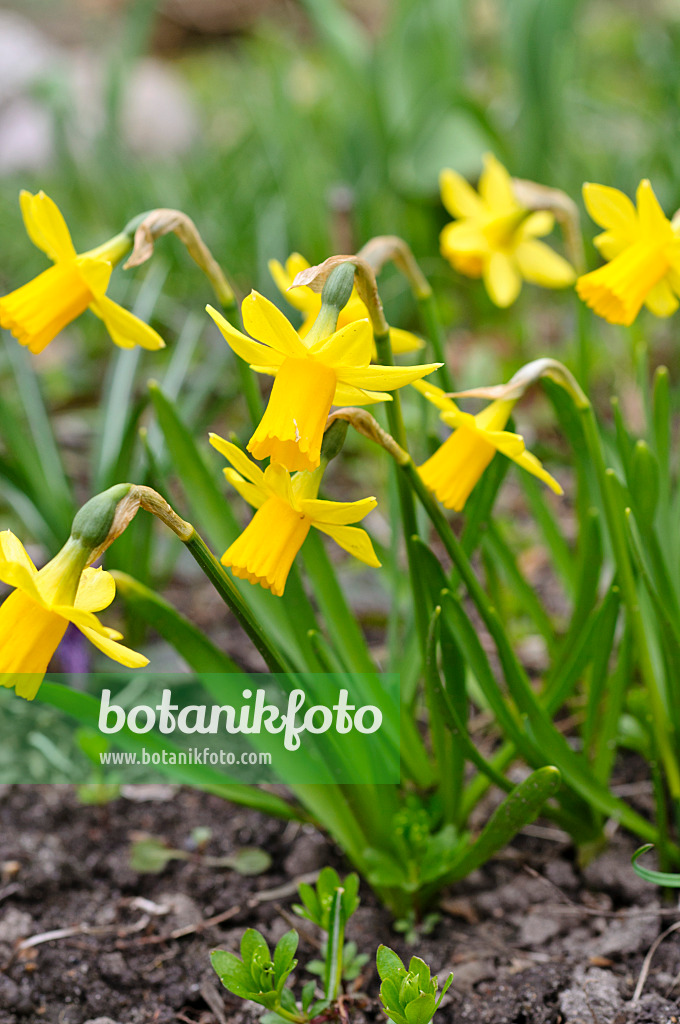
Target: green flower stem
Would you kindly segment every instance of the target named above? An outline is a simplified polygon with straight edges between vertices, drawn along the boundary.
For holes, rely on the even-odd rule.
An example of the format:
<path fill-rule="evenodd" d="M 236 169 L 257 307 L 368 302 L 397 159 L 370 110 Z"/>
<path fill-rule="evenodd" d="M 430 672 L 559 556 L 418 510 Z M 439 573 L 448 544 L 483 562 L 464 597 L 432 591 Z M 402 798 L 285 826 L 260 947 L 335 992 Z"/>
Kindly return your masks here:
<path fill-rule="evenodd" d="M 250 417 L 253 425 L 257 425 L 261 420 L 264 410 L 264 406 L 257 382 L 256 376 L 247 363 L 239 356 L 234 354 L 237 366 L 237 370 Z M 238 330 L 242 330 L 242 325 L 239 320 L 236 303 L 234 299 L 231 303 L 222 303 L 222 310 L 228 322 Z"/>
<path fill-rule="evenodd" d="M 446 361 L 445 338 L 433 290 L 428 286 L 428 290 L 422 290 L 416 295 L 416 299 L 423 324 L 434 354 L 435 361 L 443 364 L 433 375 L 437 380 L 438 384 L 447 392 L 453 391 L 455 386 Z"/>
<path fill-rule="evenodd" d="M 284 674 L 289 670 L 284 662 L 283 656 L 276 650 L 260 626 L 245 606 L 235 585 L 198 533 L 194 529 L 192 534 L 184 543 L 191 554 L 224 601 L 233 613 L 264 659 L 269 669 L 275 673 Z"/>
<path fill-rule="evenodd" d="M 625 523 L 617 512 L 613 489 L 614 482 L 610 477 L 611 470 L 607 469 L 598 428 L 592 407 L 588 405 L 579 409 L 589 455 L 595 470 L 617 567 L 619 584 L 635 640 L 639 665 L 649 696 L 650 711 L 654 725 L 656 743 L 667 774 L 669 790 L 674 801 L 680 801 L 680 767 L 668 729 L 668 717 L 652 661 L 639 601 L 636 582 L 626 536 Z"/>

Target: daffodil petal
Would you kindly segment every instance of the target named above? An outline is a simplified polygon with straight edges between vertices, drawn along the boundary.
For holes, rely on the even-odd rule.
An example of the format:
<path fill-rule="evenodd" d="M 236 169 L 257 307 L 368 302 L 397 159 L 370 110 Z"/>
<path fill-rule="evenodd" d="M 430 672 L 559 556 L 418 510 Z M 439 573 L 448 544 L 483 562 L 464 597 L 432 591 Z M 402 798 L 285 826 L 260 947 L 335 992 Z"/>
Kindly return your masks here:
<path fill-rule="evenodd" d="M 667 234 L 670 226 L 648 179 L 643 179 L 638 186 L 636 197 L 640 227 L 643 232 Z"/>
<path fill-rule="evenodd" d="M 457 218 L 472 218 L 481 217 L 484 212 L 483 202 L 472 187 L 462 175 L 451 169 L 444 169 L 440 174 L 439 182 L 442 202 L 450 214 Z"/>
<path fill-rule="evenodd" d="M 416 335 L 403 329 L 391 327 L 389 333 L 392 350 L 394 354 L 399 354 L 413 352 L 425 347 L 425 342 Z"/>
<path fill-rule="evenodd" d="M 115 581 L 111 575 L 100 567 L 95 568 L 86 568 L 81 576 L 75 600 L 75 606 L 88 612 L 98 612 L 108 607 L 114 599 L 116 591 Z"/>
<path fill-rule="evenodd" d="M 680 304 L 669 283 L 666 279 L 662 279 L 649 291 L 645 300 L 645 305 L 656 317 L 665 318 L 674 314 Z"/>
<path fill-rule="evenodd" d="M 96 615 L 91 612 L 84 609 L 69 605 L 54 605 L 50 607 L 54 613 L 72 622 L 82 631 L 87 628 L 102 636 L 120 636 L 120 634 L 100 622 Z"/>
<path fill-rule="evenodd" d="M 440 235 L 440 245 L 445 255 L 449 253 L 457 253 L 477 255 L 483 255 L 489 252 L 489 242 L 482 230 L 479 222 L 457 221 L 445 226 Z"/>
<path fill-rule="evenodd" d="M 90 308 L 104 323 L 114 343 L 120 348 L 129 349 L 138 346 L 148 350 L 158 350 L 165 347 L 165 342 L 154 329 L 125 308 L 104 295 L 100 295 L 91 303 Z"/>
<path fill-rule="evenodd" d="M 412 386 L 438 408 L 442 411 L 449 412 L 458 412 L 457 407 L 451 398 L 449 398 L 443 390 L 432 383 L 424 380 L 412 382 Z"/>
<path fill-rule="evenodd" d="M 264 471 L 236 445 L 214 433 L 209 433 L 210 444 L 228 460 L 237 472 L 248 481 L 260 488 L 264 485 Z"/>
<path fill-rule="evenodd" d="M 561 288 L 570 286 L 574 283 L 576 275 L 569 262 L 544 243 L 533 238 L 520 243 L 515 250 L 515 256 L 521 275 L 528 281 L 547 288 Z"/>
<path fill-rule="evenodd" d="M 370 566 L 379 568 L 381 564 L 376 555 L 369 535 L 362 528 L 344 525 L 336 525 L 314 522 L 313 526 L 330 537 L 342 548 L 359 560 Z"/>
<path fill-rule="evenodd" d="M 30 574 L 35 574 L 37 570 L 33 562 L 25 548 L 19 539 L 10 530 L 0 531 L 0 561 L 20 563 Z"/>
<path fill-rule="evenodd" d="M 272 259 L 268 263 L 268 268 L 276 286 L 289 304 L 305 314 L 312 308 L 318 311 L 321 302 L 320 296 L 313 292 L 308 287 L 302 286 L 291 288 L 292 281 L 299 271 L 308 267 L 308 262 L 298 254 L 292 254 L 287 261 L 285 267 L 277 260 Z M 296 257 L 299 262 L 294 262 Z"/>
<path fill-rule="evenodd" d="M 83 635 L 96 647 L 110 658 L 118 663 L 130 668 L 142 668 L 149 664 L 149 659 L 125 646 L 87 627 L 78 626 Z"/>
<path fill-rule="evenodd" d="M 605 260 L 611 261 L 624 250 L 627 246 L 631 244 L 631 240 L 622 235 L 616 233 L 612 231 L 605 231 L 596 236 L 593 240 L 594 245 Z"/>
<path fill-rule="evenodd" d="M 240 357 L 250 364 L 260 364 L 267 365 L 273 363 L 279 366 L 284 357 L 269 347 L 252 340 L 232 326 L 221 313 L 208 304 L 205 309 L 211 317 L 230 346 Z"/>
<path fill-rule="evenodd" d="M 340 370 L 344 367 L 365 367 L 369 365 L 372 353 L 373 336 L 370 323 L 366 318 L 349 323 L 329 337 L 321 340 L 310 347 L 309 354 L 328 365 Z"/>
<path fill-rule="evenodd" d="M 442 363 L 433 363 L 404 367 L 400 367 L 373 365 L 362 368 L 339 367 L 337 372 L 339 381 L 346 384 L 361 388 L 392 390 L 402 387 L 433 372 L 440 367 Z"/>
<path fill-rule="evenodd" d="M 345 384 L 339 383 L 336 386 L 332 404 L 336 406 L 364 406 L 386 401 L 392 401 L 392 397 L 389 393 L 358 388 Z"/>
<path fill-rule="evenodd" d="M 496 212 L 503 213 L 519 208 L 512 186 L 512 180 L 508 171 L 497 159 L 492 153 L 486 153 L 483 158 L 484 166 L 479 182 L 479 193 L 483 201 L 487 204 Z"/>
<path fill-rule="evenodd" d="M 486 288 L 489 295 L 494 304 L 501 308 L 507 308 L 516 300 L 521 288 L 521 277 L 513 260 L 505 254 L 500 252 L 493 252 L 485 264 L 483 274 Z"/>
<path fill-rule="evenodd" d="M 554 226 L 554 216 L 550 211 L 544 210 L 540 210 L 529 214 L 522 222 L 518 230 L 518 234 L 525 239 L 541 237 L 550 233 Z"/>
<path fill-rule="evenodd" d="M 13 561 L 7 561 L 0 559 L 0 580 L 9 586 L 22 591 L 32 598 L 35 602 L 41 605 L 47 605 L 42 597 L 35 581 L 36 577 L 36 569 L 31 569 L 21 562 Z"/>
<path fill-rule="evenodd" d="M 634 239 L 637 229 L 637 215 L 635 207 L 629 197 L 619 190 L 608 186 L 588 182 L 583 185 L 583 196 L 586 208 L 592 219 L 602 227 L 629 240 Z"/>
<path fill-rule="evenodd" d="M 524 439 L 521 435 L 508 431 L 482 431 L 485 440 L 503 454 L 512 459 L 519 457 L 525 450 L 525 444 Z"/>
<path fill-rule="evenodd" d="M 263 489 L 250 482 L 245 480 L 234 470 L 226 467 L 223 471 L 224 475 L 227 480 L 247 503 L 256 508 L 260 508 L 269 495 Z"/>
<path fill-rule="evenodd" d="M 42 190 L 34 195 L 23 189 L 20 194 L 20 205 L 26 231 L 33 244 L 40 249 L 54 262 L 75 258 L 76 253 L 68 228 L 62 215 L 55 203 Z"/>
<path fill-rule="evenodd" d="M 245 329 L 255 338 L 284 356 L 305 357 L 308 351 L 293 326 L 279 309 L 269 300 L 253 290 L 250 295 L 243 301 L 241 309 Z"/>
<path fill-rule="evenodd" d="M 341 502 L 318 499 L 303 499 L 300 503 L 301 510 L 312 519 L 315 525 L 322 523 L 328 525 L 347 525 L 358 522 L 377 506 L 377 499 L 373 497 L 368 497 L 357 501 L 349 502 Z"/>
<path fill-rule="evenodd" d="M 564 494 L 563 489 L 557 480 L 548 473 L 543 467 L 537 457 L 527 450 L 515 457 L 509 456 L 519 466 L 543 482 L 555 493 L 559 495 Z"/>

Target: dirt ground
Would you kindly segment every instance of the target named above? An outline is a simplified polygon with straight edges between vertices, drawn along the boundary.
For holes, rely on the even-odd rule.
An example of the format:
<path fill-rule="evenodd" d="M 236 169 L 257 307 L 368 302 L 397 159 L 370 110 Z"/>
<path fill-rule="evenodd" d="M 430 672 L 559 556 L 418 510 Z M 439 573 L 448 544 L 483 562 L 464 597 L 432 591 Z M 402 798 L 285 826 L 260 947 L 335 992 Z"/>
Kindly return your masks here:
<path fill-rule="evenodd" d="M 235 950 L 244 927 L 257 925 L 272 942 L 298 920 L 302 959 L 317 952 L 312 926 L 290 916 L 296 880 L 328 863 L 345 870 L 337 851 L 312 829 L 273 820 L 199 792 L 168 787 L 134 787 L 104 806 L 84 806 L 69 786 L 0 786 L 0 1024 L 171 1024 L 255 1024 L 260 1011 L 225 992 L 212 970 L 207 953 L 215 946 Z M 407 956 L 416 951 L 442 976 L 453 970 L 455 982 L 439 1014 L 440 1024 L 674 1024 L 680 1020 L 680 930 L 660 941 L 647 968 L 643 961 L 663 932 L 680 918 L 680 910 L 662 902 L 658 890 L 638 878 L 630 868 L 631 841 L 617 833 L 607 851 L 582 872 L 575 866 L 572 849 L 556 829 L 533 825 L 502 856 L 444 895 L 441 917 L 433 933 L 409 949 L 367 889 L 347 933 L 371 959 L 354 988 L 360 993 L 352 1019 L 357 1024 L 385 1020 L 378 1007 L 374 952 L 383 941 Z M 213 830 L 204 854 L 222 857 L 245 845 L 259 845 L 272 855 L 272 868 L 257 877 L 245 877 L 206 865 L 191 848 L 191 832 L 198 826 Z M 130 835 L 143 830 L 193 854 L 190 860 L 170 862 L 160 874 L 139 874 L 130 867 Z"/>

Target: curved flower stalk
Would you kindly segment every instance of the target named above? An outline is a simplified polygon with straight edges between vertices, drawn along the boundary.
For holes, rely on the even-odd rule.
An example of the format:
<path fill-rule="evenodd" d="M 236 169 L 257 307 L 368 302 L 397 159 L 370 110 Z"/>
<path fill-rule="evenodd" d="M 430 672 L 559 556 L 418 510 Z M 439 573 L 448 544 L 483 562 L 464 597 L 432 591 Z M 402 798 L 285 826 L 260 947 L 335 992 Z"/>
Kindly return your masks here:
<path fill-rule="evenodd" d="M 440 185 L 443 204 L 456 220 L 444 228 L 440 236 L 441 252 L 455 269 L 469 277 L 482 277 L 489 296 L 496 305 L 503 308 L 510 306 L 518 297 L 523 280 L 548 288 L 564 288 L 573 284 L 576 276 L 572 266 L 538 238 L 550 233 L 554 225 L 554 215 L 546 210 L 530 211 L 518 202 L 509 173 L 492 154 L 486 154 L 477 192 L 460 174 L 450 169 L 441 171 Z"/>
<path fill-rule="evenodd" d="M 277 596 L 282 596 L 291 566 L 311 527 L 329 535 L 344 549 L 363 562 L 374 567 L 381 567 L 369 537 L 363 529 L 350 525 L 361 520 L 377 506 L 374 496 L 353 502 L 336 502 L 317 499 L 317 494 L 323 472 L 323 467 L 312 473 L 301 472 L 291 476 L 283 466 L 273 462 L 263 471 L 235 445 L 214 434 L 210 434 L 210 442 L 232 465 L 224 470 L 225 477 L 244 499 L 257 510 L 248 526 L 224 554 L 221 561 L 236 576 L 269 589 Z"/>
<path fill-rule="evenodd" d="M 680 233 L 666 217 L 649 182 L 646 178 L 639 184 L 636 196 L 637 208 L 623 192 L 611 187 L 590 183 L 583 185 L 584 200 L 591 218 L 605 230 L 593 240 L 607 264 L 578 278 L 576 286 L 579 297 L 600 316 L 611 323 L 629 325 L 633 323 L 643 304 L 657 317 L 668 317 L 678 309 L 680 294 Z"/>
<path fill-rule="evenodd" d="M 100 568 L 84 567 L 91 552 L 71 537 L 54 559 L 38 571 L 21 542 L 8 530 L 0 532 L 0 580 L 15 588 L 0 607 L 0 685 L 14 688 L 19 696 L 32 700 L 38 691 L 50 660 L 71 621 L 100 650 L 115 661 L 128 667 L 137 668 L 148 664 L 147 658 L 120 644 L 121 633 L 103 625 L 94 613 L 107 608 L 115 597 L 115 583 L 111 575 Z"/>
<path fill-rule="evenodd" d="M 298 253 L 293 253 L 287 259 L 285 265 L 276 260 L 270 260 L 268 266 L 273 279 L 280 292 L 289 304 L 300 311 L 305 319 L 298 331 L 301 338 L 306 337 L 313 325 L 321 309 L 321 295 L 306 286 L 291 287 L 297 275 L 311 266 L 305 258 Z M 369 314 L 365 304 L 354 287 L 348 302 L 339 315 L 337 325 L 339 329 L 353 322 L 367 318 Z M 398 328 L 390 327 L 389 335 L 393 353 L 398 354 L 416 351 L 424 347 L 424 342 L 412 333 Z M 377 352 L 373 344 L 372 358 L 377 359 Z"/>
<path fill-rule="evenodd" d="M 10 330 L 19 343 L 34 353 L 41 353 L 60 331 L 88 308 L 103 321 L 115 344 L 123 348 L 138 346 L 153 350 L 164 348 L 164 342 L 155 330 L 109 298 L 106 294 L 113 266 L 129 251 L 133 241 L 127 232 L 123 232 L 97 248 L 77 255 L 63 216 L 54 202 L 42 190 L 35 195 L 22 190 L 20 200 L 25 227 L 31 241 L 53 261 L 53 266 L 28 283 L 0 299 L 0 325 Z"/>
<path fill-rule="evenodd" d="M 462 510 L 471 492 L 496 453 L 500 452 L 545 483 L 557 494 L 563 494 L 562 487 L 542 466 L 538 459 L 526 449 L 522 436 L 504 429 L 519 395 L 497 399 L 476 415 L 463 412 L 442 390 L 427 382 L 416 382 L 413 386 L 440 410 L 440 418 L 449 426 L 453 428 L 453 432 L 441 446 L 419 469 L 423 482 L 444 506 L 456 511 Z"/>
<path fill-rule="evenodd" d="M 338 306 L 324 305 L 312 329 L 303 340 L 278 308 L 254 290 L 242 303 L 243 324 L 256 341 L 237 331 L 213 306 L 206 309 L 234 351 L 258 372 L 274 375 L 275 379 L 266 410 L 247 447 L 257 460 L 270 458 L 290 471 L 315 469 L 319 466 L 321 444 L 328 414 L 332 405 L 364 405 L 392 399 L 387 392 L 403 386 L 434 371 L 440 363 L 402 367 L 371 365 L 372 333 L 368 320 L 355 321 L 335 331 Z"/>

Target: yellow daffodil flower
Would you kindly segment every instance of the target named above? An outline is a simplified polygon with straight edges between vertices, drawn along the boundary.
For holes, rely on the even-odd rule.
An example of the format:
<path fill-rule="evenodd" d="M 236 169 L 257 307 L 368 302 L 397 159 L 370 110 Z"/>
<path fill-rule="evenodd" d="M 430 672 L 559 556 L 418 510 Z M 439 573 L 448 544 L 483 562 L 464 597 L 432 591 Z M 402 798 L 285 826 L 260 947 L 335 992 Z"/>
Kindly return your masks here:
<path fill-rule="evenodd" d="M 14 588 L 0 607 L 0 686 L 14 687 L 19 696 L 32 700 L 38 691 L 50 660 L 71 621 L 98 648 L 114 660 L 128 667 L 138 668 L 147 665 L 148 659 L 120 644 L 121 634 L 103 625 L 93 613 L 109 606 L 115 595 L 115 584 L 111 575 L 100 568 L 82 568 L 83 549 L 70 539 L 56 557 L 38 571 L 20 541 L 8 530 L 0 532 L 0 580 Z"/>
<path fill-rule="evenodd" d="M 454 432 L 442 445 L 419 469 L 423 481 L 445 507 L 458 511 L 462 510 L 472 490 L 498 451 L 544 482 L 557 494 L 563 494 L 561 486 L 542 466 L 537 458 L 526 450 L 524 440 L 520 435 L 504 430 L 516 400 L 500 399 L 492 402 L 477 415 L 465 413 L 440 389 L 427 382 L 417 382 L 412 385 L 440 410 L 440 417 Z"/>
<path fill-rule="evenodd" d="M 634 321 L 643 304 L 658 317 L 668 317 L 678 309 L 680 292 L 680 236 L 663 212 L 649 182 L 645 178 L 637 188 L 637 209 L 629 198 L 617 189 L 587 182 L 583 188 L 585 204 L 592 219 L 606 230 L 593 240 L 600 253 L 609 262 L 604 266 L 579 278 L 576 287 L 579 297 L 599 315 L 611 323 L 629 325 Z"/>
<path fill-rule="evenodd" d="M 548 234 L 554 226 L 553 214 L 545 210 L 531 212 L 520 205 L 515 196 L 510 175 L 492 154 L 486 154 L 477 193 L 459 173 L 449 169 L 443 170 L 439 178 L 443 205 L 457 219 L 442 230 L 440 237 L 441 252 L 457 271 L 471 277 L 482 277 L 489 296 L 496 305 L 503 308 L 510 306 L 519 294 L 523 280 L 548 288 L 564 288 L 574 283 L 575 272 L 569 263 L 538 238 Z"/>
<path fill-rule="evenodd" d="M 149 326 L 109 298 L 106 293 L 113 266 L 130 248 L 131 240 L 124 232 L 96 249 L 77 255 L 66 224 L 56 204 L 42 191 L 34 195 L 22 190 L 20 200 L 25 227 L 31 241 L 53 261 L 53 266 L 25 285 L 0 299 L 0 325 L 10 330 L 19 343 L 34 353 L 40 353 L 64 327 L 89 308 L 104 322 L 115 344 L 126 349 L 139 345 L 148 349 L 164 348 L 163 339 Z"/>
<path fill-rule="evenodd" d="M 220 560 L 238 577 L 271 590 L 277 596 L 283 595 L 287 577 L 294 559 L 312 526 L 333 538 L 340 546 L 362 562 L 374 567 L 380 566 L 368 534 L 362 529 L 349 525 L 362 519 L 378 504 L 374 496 L 353 502 L 338 502 L 317 499 L 322 470 L 298 473 L 292 476 L 280 464 L 272 463 L 263 471 L 236 446 L 212 433 L 209 441 L 233 466 L 224 470 L 225 477 L 245 500 L 257 510 L 246 529 L 228 549 Z"/>
<path fill-rule="evenodd" d="M 268 266 L 275 283 L 285 299 L 303 314 L 304 320 L 298 331 L 302 339 L 308 334 L 321 309 L 321 295 L 305 285 L 289 288 L 298 273 L 309 268 L 310 264 L 299 253 L 293 253 L 283 266 L 278 260 L 270 260 Z M 347 304 L 338 317 L 337 327 L 340 329 L 348 324 L 368 317 L 367 307 L 360 297 L 355 286 Z M 424 346 L 424 342 L 414 334 L 398 328 L 390 327 L 390 340 L 393 353 L 398 354 L 416 351 Z M 372 359 L 377 358 L 377 353 L 373 344 Z"/>
<path fill-rule="evenodd" d="M 372 332 L 368 320 L 355 321 L 328 335 L 313 331 L 303 339 L 276 306 L 257 292 L 253 292 L 241 303 L 244 327 L 257 341 L 253 340 L 234 328 L 219 312 L 208 305 L 207 310 L 234 351 L 257 371 L 276 376 L 266 410 L 247 447 L 257 460 L 269 457 L 289 470 L 313 470 L 319 465 L 321 443 L 328 414 L 332 405 L 364 405 L 392 399 L 387 391 L 399 388 L 432 372 L 439 367 L 439 363 L 402 367 L 371 365 Z"/>

